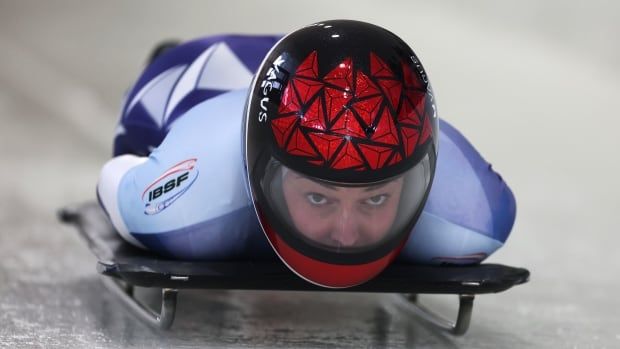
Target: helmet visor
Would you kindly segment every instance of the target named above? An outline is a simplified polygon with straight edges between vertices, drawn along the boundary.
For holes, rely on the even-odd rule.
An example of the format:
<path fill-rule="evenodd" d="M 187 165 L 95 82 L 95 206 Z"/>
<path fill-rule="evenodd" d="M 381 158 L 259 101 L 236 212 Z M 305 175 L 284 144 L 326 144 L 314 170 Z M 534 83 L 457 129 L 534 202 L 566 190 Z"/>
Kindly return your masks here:
<path fill-rule="evenodd" d="M 279 235 L 301 252 L 307 255 L 312 255 L 319 250 L 332 254 L 364 254 L 369 251 L 392 249 L 406 237 L 419 213 L 431 179 L 429 158 L 427 156 L 415 166 L 403 174 L 378 182 L 360 185 L 329 182 L 301 174 L 281 164 L 276 159 L 271 159 L 259 188 L 267 202 L 268 219 Z"/>

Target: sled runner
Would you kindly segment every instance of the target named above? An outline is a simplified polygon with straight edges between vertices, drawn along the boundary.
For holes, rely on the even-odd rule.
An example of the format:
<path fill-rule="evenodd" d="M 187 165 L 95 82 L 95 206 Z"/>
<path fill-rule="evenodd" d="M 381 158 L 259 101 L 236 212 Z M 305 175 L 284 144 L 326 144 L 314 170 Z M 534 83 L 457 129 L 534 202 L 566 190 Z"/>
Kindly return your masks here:
<path fill-rule="evenodd" d="M 123 240 L 115 231 L 104 212 L 95 201 L 59 210 L 59 218 L 62 222 L 74 225 L 98 260 L 97 271 L 104 276 L 104 284 L 141 318 L 155 327 L 167 330 L 172 325 L 175 315 L 177 294 L 179 289 L 216 289 L 298 291 L 376 292 L 401 294 L 411 305 L 414 312 L 437 327 L 456 335 L 463 335 L 469 328 L 475 295 L 501 292 L 528 281 L 529 270 L 496 264 L 484 264 L 469 266 L 423 266 L 399 263 L 394 263 L 371 281 L 355 287 L 335 290 L 316 286 L 299 278 L 274 256 L 274 260 L 202 261 L 182 261 L 166 259 L 147 251 L 136 248 Z M 456 322 L 449 321 L 421 306 L 417 299 L 417 294 L 454 294 L 459 296 L 459 308 Z M 150 309 L 133 296 L 134 286 L 162 289 L 161 310 Z"/>

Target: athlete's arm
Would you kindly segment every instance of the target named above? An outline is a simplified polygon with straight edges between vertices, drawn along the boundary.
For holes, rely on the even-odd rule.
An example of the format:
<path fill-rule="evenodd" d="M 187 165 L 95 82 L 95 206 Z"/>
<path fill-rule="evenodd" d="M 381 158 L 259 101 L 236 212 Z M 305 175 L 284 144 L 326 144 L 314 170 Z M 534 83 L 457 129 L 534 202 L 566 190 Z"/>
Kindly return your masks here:
<path fill-rule="evenodd" d="M 114 158 L 102 169 L 97 195 L 115 227 L 127 241 L 168 256 L 185 259 L 210 259 L 233 258 L 241 253 L 259 230 L 246 193 L 242 169 L 241 140 L 243 109 L 246 91 L 242 90 L 223 94 L 199 104 L 177 120 L 160 146 L 153 151 L 148 158 L 125 155 Z"/>
<path fill-rule="evenodd" d="M 439 147 L 436 172 L 430 193 L 422 214 L 401 254 L 401 259 L 411 262 L 434 263 L 468 264 L 482 261 L 503 245 L 511 231 L 516 215 L 516 203 L 513 193 L 503 180 L 482 157 L 469 141 L 457 129 L 441 119 L 439 125 L 440 130 Z"/>

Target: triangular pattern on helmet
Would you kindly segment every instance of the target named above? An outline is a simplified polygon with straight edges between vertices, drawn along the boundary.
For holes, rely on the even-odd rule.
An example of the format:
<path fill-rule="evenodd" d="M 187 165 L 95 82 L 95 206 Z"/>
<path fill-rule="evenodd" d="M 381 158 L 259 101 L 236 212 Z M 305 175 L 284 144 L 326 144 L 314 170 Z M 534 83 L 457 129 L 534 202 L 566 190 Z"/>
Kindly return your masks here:
<path fill-rule="evenodd" d="M 408 99 L 402 104 L 401 110 L 398 115 L 398 122 L 402 124 L 410 125 L 415 126 L 420 126 L 420 120 L 418 115 L 412 106 Z"/>
<path fill-rule="evenodd" d="M 407 157 L 411 155 L 414 151 L 420 134 L 418 130 L 416 129 L 406 127 L 402 127 L 401 130 L 402 137 L 404 145 L 405 151 Z"/>
<path fill-rule="evenodd" d="M 367 127 L 368 126 L 372 125 L 376 117 L 383 98 L 382 96 L 376 96 L 356 102 L 352 107 L 364 121 Z"/>
<path fill-rule="evenodd" d="M 361 71 L 358 71 L 356 77 L 355 96 L 358 98 L 362 98 L 374 95 L 382 93 L 377 86 L 371 80 L 368 76 Z"/>
<path fill-rule="evenodd" d="M 363 160 L 359 153 L 351 142 L 346 142 L 345 146 L 341 149 L 335 160 L 331 166 L 335 169 L 348 169 L 359 166 L 364 164 Z"/>
<path fill-rule="evenodd" d="M 338 149 L 340 145 L 344 141 L 341 136 L 337 136 L 320 133 L 316 133 L 310 132 L 308 135 L 310 139 L 318 150 L 324 160 L 329 161 L 333 156 Z"/>
<path fill-rule="evenodd" d="M 317 52 L 315 49 L 311 54 L 307 56 L 297 69 L 295 73 L 296 76 L 309 78 L 318 79 L 318 69 Z"/>
<path fill-rule="evenodd" d="M 421 120 L 424 114 L 424 109 L 426 101 L 426 93 L 424 92 L 413 90 L 406 90 L 405 95 L 407 99 L 418 115 L 418 119 Z"/>
<path fill-rule="evenodd" d="M 382 90 L 391 104 L 394 109 L 398 108 L 399 103 L 402 90 L 402 85 L 399 81 L 395 80 L 387 79 L 382 79 L 378 81 L 378 82 Z"/>
<path fill-rule="evenodd" d="M 402 157 L 400 153 L 396 152 L 395 152 L 393 157 L 392 158 L 389 162 L 389 165 L 393 165 L 399 163 L 401 160 L 402 162 Z"/>
<path fill-rule="evenodd" d="M 316 98 L 309 108 L 303 115 L 301 119 L 300 125 L 306 127 L 324 131 L 328 128 L 326 127 L 323 106 L 321 102 L 321 98 Z"/>
<path fill-rule="evenodd" d="M 324 93 L 326 104 L 327 114 L 329 122 L 332 123 L 334 119 L 347 103 L 348 103 L 352 96 L 351 94 L 346 92 L 331 88 L 326 87 L 324 90 L 326 92 Z"/>
<path fill-rule="evenodd" d="M 422 144 L 426 142 L 430 137 L 432 132 L 432 128 L 430 124 L 430 120 L 428 114 L 424 115 L 424 120 L 422 129 L 422 133 L 420 137 L 419 143 Z"/>
<path fill-rule="evenodd" d="M 403 74 L 405 83 L 405 87 L 408 89 L 413 89 L 424 90 L 424 88 L 422 80 L 418 78 L 418 75 L 413 72 L 409 64 L 405 61 L 403 61 L 402 64 Z"/>
<path fill-rule="evenodd" d="M 398 136 L 398 131 L 396 127 L 392 116 L 388 109 L 389 108 L 384 108 L 383 112 L 380 117 L 379 121 L 373 134 L 371 138 L 372 141 L 396 145 L 397 145 L 399 141 Z"/>
<path fill-rule="evenodd" d="M 332 84 L 348 92 L 352 91 L 353 69 L 352 62 L 351 58 L 346 58 L 327 74 L 324 76 L 323 80 L 328 83 Z"/>
<path fill-rule="evenodd" d="M 412 65 L 406 60 L 401 61 L 402 81 L 397 78 L 391 68 L 375 52 L 370 52 L 370 74 L 354 70 L 352 59 L 347 57 L 322 78 L 319 77 L 317 52 L 313 51 L 300 65 L 282 93 L 278 117 L 272 120 L 271 125 L 276 143 L 291 155 L 305 157 L 308 164 L 319 166 L 330 165 L 333 169 L 364 170 L 369 168 L 374 170 L 393 165 L 414 154 L 417 145 L 427 142 L 433 132 L 424 83 Z"/>
<path fill-rule="evenodd" d="M 370 56 L 370 63 L 371 75 L 376 78 L 379 77 L 394 78 L 394 75 L 390 68 L 386 65 L 384 61 L 371 51 Z"/>
<path fill-rule="evenodd" d="M 360 151 L 361 151 L 372 170 L 384 167 L 386 162 L 389 158 L 390 155 L 393 150 L 392 148 L 382 146 L 366 144 L 359 144 Z"/>
<path fill-rule="evenodd" d="M 298 112 L 300 109 L 300 105 L 297 97 L 295 93 L 294 89 L 291 84 L 287 84 L 287 85 L 283 93 L 278 112 L 281 114 L 285 114 L 294 112 Z"/>
<path fill-rule="evenodd" d="M 294 127 L 297 119 L 298 119 L 297 115 L 293 115 L 291 116 L 282 117 L 271 120 L 271 124 L 272 130 L 278 145 L 281 148 L 285 146 L 286 141 Z"/>
<path fill-rule="evenodd" d="M 302 131 L 298 128 L 296 128 L 288 144 L 286 149 L 289 154 L 295 155 L 311 157 L 316 157 L 316 153 L 306 138 Z"/>
<path fill-rule="evenodd" d="M 325 165 L 325 161 L 321 159 L 317 160 L 308 160 L 308 164 L 309 163 L 316 166 L 321 166 Z"/>
<path fill-rule="evenodd" d="M 366 134 L 363 128 L 350 110 L 346 110 L 336 121 L 331 128 L 331 132 L 341 134 L 347 136 L 352 136 L 360 138 L 366 138 Z"/>
<path fill-rule="evenodd" d="M 297 91 L 301 100 L 301 103 L 305 104 L 318 92 L 319 92 L 323 85 L 321 82 L 302 78 L 295 78 L 291 81 Z"/>

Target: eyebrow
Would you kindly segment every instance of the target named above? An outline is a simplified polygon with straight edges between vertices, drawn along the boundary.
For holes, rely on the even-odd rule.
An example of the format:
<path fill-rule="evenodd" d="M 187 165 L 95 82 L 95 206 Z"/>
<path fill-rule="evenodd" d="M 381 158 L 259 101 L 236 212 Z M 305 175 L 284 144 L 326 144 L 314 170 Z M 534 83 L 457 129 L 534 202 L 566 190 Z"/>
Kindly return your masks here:
<path fill-rule="evenodd" d="M 306 179 L 312 181 L 312 182 L 327 188 L 328 189 L 338 191 L 339 188 L 335 186 L 319 181 L 306 177 L 300 175 L 295 173 L 295 175 L 294 173 L 296 180 L 297 178 Z M 368 187 L 364 189 L 364 192 L 368 192 L 379 189 L 391 183 L 392 182 L 384 182 L 386 183 L 382 183 Z"/>
<path fill-rule="evenodd" d="M 338 187 L 319 181 L 315 180 L 314 179 L 302 176 L 296 173 L 294 173 L 295 177 L 295 179 L 305 179 L 322 186 L 327 188 L 328 189 L 336 191 L 338 191 Z"/>
<path fill-rule="evenodd" d="M 383 187 L 391 183 L 392 182 L 387 182 L 372 186 L 371 186 L 365 189 L 364 188 L 364 192 L 367 192 L 382 188 Z"/>

